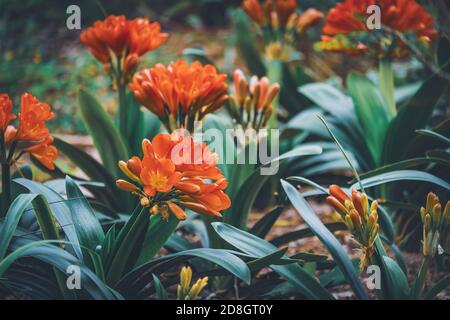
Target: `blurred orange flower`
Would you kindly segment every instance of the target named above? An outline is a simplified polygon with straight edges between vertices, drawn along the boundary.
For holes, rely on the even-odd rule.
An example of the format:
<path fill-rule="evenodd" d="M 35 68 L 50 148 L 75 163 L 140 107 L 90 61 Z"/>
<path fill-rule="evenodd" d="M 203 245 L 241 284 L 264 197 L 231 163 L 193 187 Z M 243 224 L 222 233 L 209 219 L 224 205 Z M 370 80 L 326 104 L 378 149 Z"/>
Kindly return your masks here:
<path fill-rule="evenodd" d="M 125 83 L 128 82 L 130 76 L 136 69 L 140 61 L 139 57 L 148 52 L 156 49 L 167 40 L 168 34 L 161 32 L 161 25 L 157 22 L 151 22 L 145 18 L 138 18 L 128 21 L 124 15 L 118 16 L 110 15 L 105 20 L 93 22 L 95 23 L 80 35 L 80 40 L 90 48 L 92 54 L 101 62 L 106 65 L 116 63 L 112 70 L 116 72 L 113 76 L 121 74 L 123 78 L 119 79 Z"/>
<path fill-rule="evenodd" d="M 156 65 L 150 69 L 145 69 L 135 76 L 129 86 L 137 101 L 159 117 L 169 131 L 173 131 L 179 128 L 192 129 L 194 121 L 200 121 L 206 114 L 211 113 L 223 106 L 227 99 L 227 92 L 226 75 L 217 73 L 215 67 L 211 65 L 203 65 L 197 61 L 189 64 L 183 60 L 179 60 L 170 64 L 166 67 L 161 64 Z"/>
<path fill-rule="evenodd" d="M 54 115 L 49 105 L 40 101 L 35 97 L 28 93 L 24 93 L 21 97 L 21 104 L 20 111 L 18 115 L 18 127 L 17 129 L 12 125 L 8 123 L 17 117 L 11 113 L 12 107 L 12 103 L 7 94 L 0 94 L 0 129 L 3 136 L 3 142 L 5 146 L 5 154 L 1 155 L 2 159 L 10 165 L 21 157 L 24 152 L 28 153 L 32 156 L 48 169 L 53 170 L 58 153 L 57 149 L 53 145 L 53 138 L 49 133 L 46 122 L 53 119 Z"/>
<path fill-rule="evenodd" d="M 171 134 L 158 134 L 152 141 L 144 140 L 142 144 L 143 152 L 143 159 L 135 156 L 126 162 L 120 161 L 119 166 L 125 174 L 132 182 L 121 180 L 116 181 L 118 187 L 139 197 L 141 205 L 150 208 L 150 212 L 154 214 L 162 214 L 164 218 L 168 219 L 168 213 L 172 212 L 178 219 L 182 220 L 186 218 L 183 208 L 187 208 L 202 214 L 213 216 L 221 216 L 220 211 L 229 208 L 231 202 L 229 198 L 223 191 L 227 186 L 227 182 L 222 173 L 217 167 L 217 155 L 209 151 L 206 145 L 195 141 L 184 131 L 178 131 Z M 196 150 L 200 151 L 200 157 L 198 157 Z"/>
<path fill-rule="evenodd" d="M 405 34 L 410 33 L 414 34 L 417 40 L 429 44 L 437 37 L 437 32 L 433 26 L 433 18 L 423 7 L 414 0 L 347 0 L 338 4 L 328 12 L 323 30 L 325 34 L 330 36 L 341 35 L 348 35 L 348 37 L 361 33 L 366 33 L 369 35 L 373 35 L 375 31 L 369 29 L 366 22 L 371 13 L 367 13 L 367 8 L 371 5 L 378 5 L 381 10 L 380 21 L 382 26 L 389 28 L 393 31 Z M 360 38 L 350 46 L 354 47 L 363 45 L 374 50 L 379 56 L 381 51 L 381 46 L 387 46 L 386 51 L 389 51 L 389 55 L 396 57 L 401 57 L 408 54 L 404 48 L 404 44 L 400 39 L 392 38 L 394 39 L 385 38 L 380 41 L 379 36 L 373 39 Z M 397 46 L 390 49 L 391 45 Z M 344 53 L 348 48 L 343 48 Z M 337 51 L 335 47 L 331 51 Z M 326 46 L 322 49 L 327 50 Z"/>

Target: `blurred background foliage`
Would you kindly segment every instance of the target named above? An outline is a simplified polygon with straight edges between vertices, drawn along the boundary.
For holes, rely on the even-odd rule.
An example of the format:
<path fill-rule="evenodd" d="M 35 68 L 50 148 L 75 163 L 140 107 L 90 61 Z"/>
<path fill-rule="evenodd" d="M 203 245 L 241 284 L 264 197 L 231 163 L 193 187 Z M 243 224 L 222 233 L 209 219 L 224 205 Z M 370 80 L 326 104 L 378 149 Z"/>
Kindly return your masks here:
<path fill-rule="evenodd" d="M 86 133 L 85 128 L 76 113 L 76 93 L 79 87 L 83 86 L 96 93 L 108 111 L 115 112 L 114 97 L 108 86 L 110 82 L 105 76 L 101 66 L 89 53 L 79 40 L 81 31 L 98 19 L 102 19 L 108 14 L 124 14 L 128 17 L 146 16 L 161 23 L 164 30 L 171 35 L 168 42 L 158 50 L 145 56 L 142 67 L 148 67 L 158 62 L 166 63 L 182 56 L 184 48 L 201 48 L 205 52 L 208 59 L 224 72 L 231 73 L 235 67 L 246 69 L 246 62 L 240 58 L 240 50 L 236 48 L 237 38 L 243 22 L 250 32 L 248 40 L 257 42 L 256 30 L 239 8 L 241 0 L 130 0 L 126 1 L 114 0 L 107 1 L 95 0 L 27 0 L 23 1 L 7 0 L 0 0 L 0 90 L 17 99 L 22 91 L 30 91 L 52 105 L 58 116 L 52 123 L 52 130 L 63 133 Z M 309 80 L 323 80 L 337 76 L 344 79 L 350 69 L 366 71 L 375 66 L 370 59 L 360 57 L 356 59 L 342 55 L 313 52 L 313 44 L 320 38 L 320 26 L 309 31 L 308 36 L 297 44 L 301 54 L 301 62 L 304 66 Z M 424 71 L 420 64 L 414 61 L 407 63 L 396 64 L 397 85 L 401 85 L 423 79 Z M 428 5 L 439 20 L 439 26 L 444 33 L 448 33 L 449 18 L 448 10 L 439 10 L 439 6 L 445 6 L 444 2 L 425 0 L 423 4 Z M 66 29 L 67 7 L 73 4 L 80 6 L 82 30 L 70 30 Z M 336 4 L 338 0 L 299 0 L 299 8 L 303 10 L 312 7 L 325 12 Z"/>

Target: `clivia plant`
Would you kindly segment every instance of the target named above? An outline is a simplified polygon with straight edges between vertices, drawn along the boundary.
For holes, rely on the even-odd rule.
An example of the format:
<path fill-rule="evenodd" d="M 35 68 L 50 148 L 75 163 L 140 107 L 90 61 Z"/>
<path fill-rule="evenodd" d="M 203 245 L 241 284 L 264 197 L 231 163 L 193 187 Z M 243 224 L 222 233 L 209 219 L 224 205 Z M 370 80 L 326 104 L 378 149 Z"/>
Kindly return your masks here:
<path fill-rule="evenodd" d="M 289 299 L 334 300 L 344 285 L 349 287 L 352 299 L 436 299 L 450 284 L 448 265 L 450 214 L 448 171 L 449 126 L 448 113 L 440 107 L 448 104 L 448 39 L 440 35 L 432 14 L 414 0 L 341 1 L 326 14 L 314 8 L 301 10 L 296 1 L 244 0 L 235 19 L 236 44 L 247 66 L 232 66 L 231 70 L 201 59 L 192 61 L 183 56 L 169 63 L 144 64 L 143 55 L 169 45 L 169 36 L 157 22 L 144 18 L 129 19 L 123 15 L 110 15 L 84 29 L 79 40 L 101 64 L 116 105 L 115 115 L 108 114 L 94 93 L 82 88 L 78 91 L 79 112 L 96 149 L 93 155 L 50 133 L 47 124 L 58 111 L 29 92 L 21 95 L 19 112 L 15 112 L 9 95 L 0 93 L 0 160 L 2 168 L 0 227 L 0 295 L 16 299 L 87 299 L 110 300 L 135 299 Z M 323 35 L 311 55 L 337 51 L 357 59 L 366 56 L 379 63 L 376 85 L 368 75 L 350 71 L 341 88 L 334 79 L 314 82 L 306 74 L 297 45 L 324 18 Z M 424 62 L 428 76 L 404 87 L 395 86 L 394 62 L 405 61 L 413 56 Z M 373 30 L 367 26 L 368 6 L 377 5 L 381 11 L 380 29 Z M 420 259 L 419 272 L 412 272 L 404 241 L 412 242 Z M 267 159 L 239 162 L 244 157 L 274 149 L 281 151 Z M 259 31 L 262 50 L 248 39 L 249 20 Z M 303 224 L 301 228 L 280 229 L 288 217 L 297 216 Z M 218 133 L 215 141 L 199 138 L 199 131 Z M 31 164 L 48 174 L 48 179 L 38 178 Z M 320 250 L 307 250 L 298 243 L 314 244 Z M 428 279 L 438 271 L 445 275 L 439 279 Z M 375 269 L 375 284 L 366 274 Z M 77 170 L 68 170 L 63 161 L 72 163 Z M 271 175 L 264 174 L 268 168 L 275 169 Z M 226 146 L 224 155 L 218 146 Z"/>

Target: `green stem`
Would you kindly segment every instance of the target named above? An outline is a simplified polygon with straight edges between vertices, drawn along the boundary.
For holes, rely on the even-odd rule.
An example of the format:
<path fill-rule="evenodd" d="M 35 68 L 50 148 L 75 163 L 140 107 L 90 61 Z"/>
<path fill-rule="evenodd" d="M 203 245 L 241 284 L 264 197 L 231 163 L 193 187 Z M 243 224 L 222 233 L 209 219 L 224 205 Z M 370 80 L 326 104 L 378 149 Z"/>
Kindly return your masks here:
<path fill-rule="evenodd" d="M 429 264 L 431 259 L 430 256 L 425 256 L 423 260 L 416 280 L 413 287 L 412 294 L 411 298 L 414 300 L 420 299 L 421 297 L 426 275 L 428 270 Z"/>
<path fill-rule="evenodd" d="M 10 205 L 11 201 L 11 184 L 10 169 L 10 165 L 2 162 L 2 210 L 0 214 L 0 217 L 4 217 L 6 214 Z"/>
<path fill-rule="evenodd" d="M 119 109 L 118 111 L 119 117 L 118 121 L 119 125 L 119 129 L 123 137 L 127 137 L 128 135 L 128 122 L 127 124 L 128 117 L 127 115 L 128 113 L 126 101 L 126 88 L 124 85 L 120 84 L 118 86 L 118 91 Z"/>
<path fill-rule="evenodd" d="M 6 151 L 6 147 L 4 139 L 4 135 L 0 135 L 0 153 L 1 151 L 0 157 L 2 169 L 2 185 L 1 204 L 1 208 L 0 217 L 5 217 L 11 203 L 11 183 L 10 168 L 10 164 L 9 160 L 10 156 L 13 151 L 10 151 L 10 155 L 8 156 Z"/>
<path fill-rule="evenodd" d="M 379 61 L 379 74 L 380 88 L 381 92 L 385 97 L 388 104 L 388 113 L 393 117 L 397 114 L 395 99 L 394 95 L 395 91 L 394 79 L 394 75 L 391 62 L 388 58 L 384 58 Z"/>
<path fill-rule="evenodd" d="M 273 60 L 268 62 L 268 71 L 267 76 L 269 79 L 271 84 L 278 83 L 281 85 L 282 81 L 283 67 L 283 61 Z M 272 114 L 268 122 L 268 128 L 271 129 L 277 128 L 277 117 L 279 106 L 279 95 L 277 95 L 277 97 L 272 101 L 273 110 Z"/>

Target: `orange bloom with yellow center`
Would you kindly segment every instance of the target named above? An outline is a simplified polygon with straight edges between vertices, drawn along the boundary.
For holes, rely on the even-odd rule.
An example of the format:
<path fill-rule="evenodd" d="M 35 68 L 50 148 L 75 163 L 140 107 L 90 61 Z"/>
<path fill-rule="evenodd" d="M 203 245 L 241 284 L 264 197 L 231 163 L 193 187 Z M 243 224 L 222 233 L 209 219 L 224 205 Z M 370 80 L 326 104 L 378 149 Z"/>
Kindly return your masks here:
<path fill-rule="evenodd" d="M 194 141 L 185 131 L 168 134 L 158 134 L 152 141 L 144 140 L 142 144 L 143 152 L 143 158 L 133 157 L 126 162 L 120 161 L 119 166 L 122 170 L 132 181 L 118 180 L 116 186 L 139 197 L 141 205 L 149 207 L 152 214 L 161 214 L 167 219 L 168 212 L 172 212 L 180 220 L 187 218 L 183 208 L 187 208 L 202 214 L 213 216 L 221 216 L 220 212 L 230 207 L 230 199 L 223 191 L 227 186 L 227 182 L 217 165 L 217 155 L 209 151 L 206 145 Z M 203 158 L 198 158 L 190 153 L 200 149 Z"/>
<path fill-rule="evenodd" d="M 49 133 L 46 122 L 53 119 L 54 115 L 49 105 L 40 101 L 35 97 L 28 93 L 24 93 L 21 97 L 21 102 L 20 111 L 18 115 L 18 128 L 9 123 L 17 117 L 11 112 L 12 108 L 12 103 L 7 94 L 0 94 L 0 131 L 3 136 L 3 142 L 5 146 L 5 154 L 1 154 L 2 163 L 10 165 L 17 161 L 24 153 L 28 153 L 48 169 L 53 170 L 58 153 L 57 149 L 53 145 L 53 138 Z"/>
<path fill-rule="evenodd" d="M 372 36 L 378 30 L 370 30 L 367 25 L 367 21 L 371 13 L 367 13 L 367 8 L 372 5 L 378 5 L 381 10 L 380 20 L 381 25 L 390 29 L 404 34 L 411 33 L 415 35 L 417 40 L 427 44 L 432 42 L 437 36 L 437 32 L 433 26 L 433 18 L 425 9 L 414 0 L 347 0 L 338 4 L 328 12 L 323 30 L 325 34 L 330 36 L 341 35 L 356 35 L 360 33 L 366 33 Z M 363 40 L 359 39 L 353 46 L 360 45 L 359 40 L 365 47 L 374 47 L 373 50 L 380 51 L 380 46 L 397 42 L 397 50 L 390 55 L 401 56 L 406 55 L 403 42 L 395 37 L 391 39 L 386 38 L 383 44 L 379 42 L 379 36 L 371 40 Z"/>
<path fill-rule="evenodd" d="M 161 64 L 156 65 L 150 69 L 145 69 L 135 76 L 129 86 L 137 101 L 159 117 L 170 132 L 180 128 L 191 130 L 194 122 L 200 120 L 207 114 L 213 112 L 225 104 L 227 97 L 227 90 L 226 75 L 217 73 L 215 67 L 211 65 L 203 65 L 197 61 L 189 64 L 182 59 L 172 63 L 167 67 Z"/>

